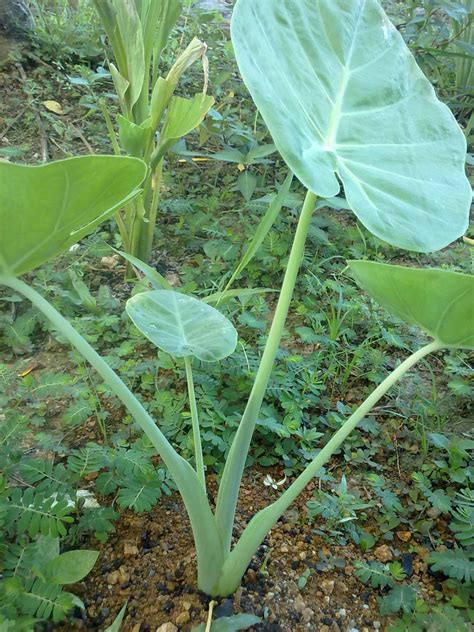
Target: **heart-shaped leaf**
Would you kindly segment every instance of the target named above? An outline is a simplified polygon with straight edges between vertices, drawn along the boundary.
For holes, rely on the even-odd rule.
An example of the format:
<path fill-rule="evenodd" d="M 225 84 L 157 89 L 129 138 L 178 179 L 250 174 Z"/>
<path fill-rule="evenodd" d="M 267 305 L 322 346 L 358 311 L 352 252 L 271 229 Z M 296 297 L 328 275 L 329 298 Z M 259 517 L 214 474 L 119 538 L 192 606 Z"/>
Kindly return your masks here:
<path fill-rule="evenodd" d="M 465 138 L 447 106 L 438 101 L 432 87 L 419 68 L 400 35 L 390 22 L 376 0 L 238 0 L 233 14 L 232 37 L 238 64 L 245 82 L 273 137 L 275 144 L 290 168 L 308 189 L 325 198 L 338 195 L 341 179 L 350 206 L 362 223 L 374 234 L 396 246 L 423 252 L 438 250 L 463 234 L 467 227 L 471 190 L 464 172 L 466 148 Z"/>
<path fill-rule="evenodd" d="M 209 362 L 221 360 L 231 354 L 235 349 L 237 341 L 237 333 L 231 322 L 218 311 L 204 302 L 177 292 L 164 290 L 137 294 L 127 301 L 126 309 L 129 316 L 142 333 L 159 348 L 175 357 L 195 357 L 200 360 Z"/>
<path fill-rule="evenodd" d="M 35 268 L 75 243 L 112 215 L 116 209 L 137 194 L 138 189 L 146 174 L 146 165 L 141 161 L 133 158 L 106 156 L 86 156 L 58 161 L 39 166 L 29 166 L 0 162 L 0 276 L 18 276 Z"/>
<path fill-rule="evenodd" d="M 409 323 L 417 325 L 446 347 L 466 348 L 470 349 L 474 348 L 474 276 L 438 269 L 425 269 L 409 268 L 365 261 L 350 261 L 349 266 L 358 284 L 365 290 L 379 303 L 396 316 Z"/>

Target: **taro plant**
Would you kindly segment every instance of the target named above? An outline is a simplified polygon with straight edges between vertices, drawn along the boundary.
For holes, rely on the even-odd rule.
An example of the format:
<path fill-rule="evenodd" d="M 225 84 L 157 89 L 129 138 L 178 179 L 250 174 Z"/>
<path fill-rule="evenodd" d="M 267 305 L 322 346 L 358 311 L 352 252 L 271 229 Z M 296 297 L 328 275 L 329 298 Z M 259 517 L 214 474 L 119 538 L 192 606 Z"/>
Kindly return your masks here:
<path fill-rule="evenodd" d="M 144 183 L 142 195 L 135 198 L 115 214 L 124 249 L 128 253 L 146 262 L 150 259 L 161 192 L 164 157 L 177 141 L 198 126 L 214 103 L 213 97 L 207 95 L 207 71 L 206 44 L 195 38 L 178 57 L 165 77 L 159 76 L 163 51 L 172 30 L 181 12 L 181 0 L 93 0 L 114 53 L 115 63 L 110 63 L 110 69 L 118 98 L 121 112 L 117 118 L 120 146 L 126 154 L 143 159 L 148 166 L 147 178 Z M 183 73 L 200 58 L 204 61 L 204 89 L 191 99 L 173 95 Z M 103 109 L 116 153 L 120 151 L 107 108 Z"/>
<path fill-rule="evenodd" d="M 232 324 L 206 303 L 163 288 L 131 297 L 126 308 L 133 321 L 154 344 L 185 363 L 194 436 L 195 462 L 191 465 L 178 454 L 143 406 L 108 365 L 77 332 L 42 296 L 18 277 L 53 256 L 113 212 L 120 199 L 127 196 L 124 185 L 137 186 L 143 174 L 139 162 L 132 163 L 136 178 L 116 180 L 121 193 L 111 200 L 114 189 L 102 186 L 98 200 L 83 186 L 77 191 L 71 161 L 35 168 L 0 164 L 0 212 L 4 229 L 0 235 L 0 282 L 27 297 L 92 365 L 146 433 L 173 477 L 189 514 L 197 551 L 199 588 L 210 595 L 228 595 L 237 588 L 251 558 L 273 525 L 387 391 L 428 354 L 444 349 L 474 348 L 474 324 L 472 299 L 474 277 L 443 270 L 419 270 L 362 261 L 348 264 L 358 283 L 396 316 L 423 329 L 433 339 L 398 365 L 337 430 L 326 445 L 274 503 L 255 515 L 232 548 L 235 511 L 248 452 L 280 342 L 318 196 L 334 197 L 343 183 L 349 206 L 370 231 L 397 246 L 423 252 L 445 246 L 465 231 L 471 194 L 464 172 L 465 139 L 448 109 L 440 103 L 400 37 L 375 0 L 335 1 L 295 0 L 237 0 L 232 28 L 234 45 L 241 71 L 284 159 L 308 190 L 300 215 L 273 320 L 250 396 L 224 467 L 215 510 L 207 498 L 197 408 L 192 376 L 192 361 L 217 362 L 232 352 L 238 338 Z M 93 188 L 101 177 L 99 162 L 94 164 Z M 87 208 L 87 223 L 82 215 L 69 210 Z"/>

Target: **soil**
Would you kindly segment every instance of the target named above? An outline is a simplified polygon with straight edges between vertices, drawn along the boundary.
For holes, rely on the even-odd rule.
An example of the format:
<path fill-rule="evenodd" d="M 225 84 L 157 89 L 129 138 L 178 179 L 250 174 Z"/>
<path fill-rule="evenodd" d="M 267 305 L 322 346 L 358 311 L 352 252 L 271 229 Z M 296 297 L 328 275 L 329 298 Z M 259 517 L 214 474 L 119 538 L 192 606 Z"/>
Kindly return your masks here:
<path fill-rule="evenodd" d="M 250 629 L 269 632 L 296 632 L 304 630 L 366 632 L 383 629 L 378 612 L 377 591 L 366 587 L 353 574 L 353 562 L 362 558 L 387 561 L 397 559 L 406 564 L 408 560 L 426 598 L 433 599 L 435 586 L 422 559 L 427 550 L 411 541 L 410 551 L 418 550 L 417 556 L 402 551 L 403 543 L 398 540 L 378 546 L 366 555 L 353 545 L 340 546 L 328 545 L 304 519 L 306 502 L 312 493 L 309 488 L 271 531 L 254 558 L 238 591 L 232 597 L 217 599 L 213 617 L 228 616 L 242 612 L 254 614 L 262 618 L 262 623 Z M 84 602 L 86 611 L 75 610 L 76 619 L 54 629 L 60 632 L 75 630 L 104 630 L 113 620 L 124 603 L 128 601 L 127 613 L 121 628 L 121 632 L 154 632 L 167 623 L 175 625 L 171 630 L 188 631 L 206 621 L 210 598 L 196 589 L 196 561 L 190 526 L 184 507 L 178 494 L 161 499 L 153 511 L 142 515 L 125 512 L 117 524 L 117 530 L 102 548 L 98 563 L 85 582 L 71 588 Z M 280 492 L 264 485 L 266 470 L 249 473 L 245 479 L 239 505 L 236 533 L 240 533 L 253 514 L 277 498 Z M 216 494 L 215 478 L 210 477 L 209 488 L 211 498 Z M 299 586 L 298 582 L 308 568 L 310 573 L 305 586 Z M 273 475 L 276 481 L 282 473 L 274 470 Z"/>

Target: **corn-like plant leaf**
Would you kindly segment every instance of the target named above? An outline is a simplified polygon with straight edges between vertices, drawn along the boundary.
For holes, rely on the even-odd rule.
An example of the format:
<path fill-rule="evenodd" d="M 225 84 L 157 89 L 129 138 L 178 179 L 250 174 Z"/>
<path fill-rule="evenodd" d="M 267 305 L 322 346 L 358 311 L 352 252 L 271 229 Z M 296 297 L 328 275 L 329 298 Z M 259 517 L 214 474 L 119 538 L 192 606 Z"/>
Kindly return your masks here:
<path fill-rule="evenodd" d="M 197 38 L 193 38 L 193 39 L 183 52 L 180 54 L 171 68 L 166 78 L 173 86 L 176 86 L 183 73 L 189 68 L 199 59 L 205 55 L 208 46 Z"/>
<path fill-rule="evenodd" d="M 162 53 L 172 29 L 176 23 L 181 12 L 181 2 L 178 0 L 162 0 L 158 2 L 151 0 L 151 13 L 156 10 L 159 16 L 151 15 L 151 19 L 147 21 L 147 27 L 145 33 L 145 37 L 146 51 L 150 45 L 151 43 L 153 47 L 153 81 L 157 78 L 158 67 Z M 152 30 L 157 23 L 157 31 Z"/>
<path fill-rule="evenodd" d="M 149 118 L 139 125 L 135 124 L 119 114 L 117 117 L 117 121 L 119 128 L 119 136 L 120 142 L 125 151 L 130 155 L 138 158 L 142 158 L 144 149 L 151 138 L 154 131 L 151 126 L 151 119 Z"/>
<path fill-rule="evenodd" d="M 140 331 L 159 348 L 176 357 L 195 357 L 206 362 L 219 361 L 234 352 L 237 341 L 237 333 L 231 322 L 218 311 L 200 300 L 172 291 L 158 290 L 136 295 L 127 301 L 126 308 L 128 314 Z"/>
<path fill-rule="evenodd" d="M 132 108 L 139 98 L 142 91 L 145 75 L 145 52 L 142 26 L 136 6 L 135 0 L 96 0 L 95 4 L 112 45 L 120 73 L 130 84 L 126 95 L 129 107 Z"/>
<path fill-rule="evenodd" d="M 27 166 L 0 162 L 0 276 L 18 276 L 35 268 L 78 241 L 114 213 L 116 209 L 136 194 L 147 172 L 144 163 L 134 158 L 105 156 L 86 156 L 58 161 L 39 166 Z"/>
<path fill-rule="evenodd" d="M 150 109 L 151 121 L 151 126 L 153 130 L 156 130 L 173 94 L 175 86 L 172 82 L 160 77 L 159 77 L 154 85 L 152 93 Z"/>
<path fill-rule="evenodd" d="M 128 261 L 136 268 L 143 273 L 145 277 L 151 284 L 157 290 L 167 289 L 171 290 L 172 286 L 164 277 L 153 268 L 136 257 L 122 251 L 116 250 L 115 251 Z"/>
<path fill-rule="evenodd" d="M 365 261 L 350 261 L 349 266 L 358 284 L 364 289 L 379 303 L 396 316 L 409 323 L 417 325 L 445 347 L 474 349 L 474 276 L 438 269 L 426 269 L 410 268 Z"/>
<path fill-rule="evenodd" d="M 205 116 L 214 103 L 214 98 L 201 93 L 197 93 L 193 99 L 179 97 L 174 97 L 171 99 L 160 140 L 160 145 L 152 159 L 152 165 L 156 165 L 163 156 L 176 142 L 198 126 L 203 120 Z"/>
<path fill-rule="evenodd" d="M 233 14 L 232 37 L 238 65 L 247 86 L 273 137 L 275 144 L 290 168 L 307 188 L 323 198 L 338 195 L 341 180 L 351 208 L 364 225 L 377 236 L 396 246 L 423 252 L 439 249 L 462 235 L 467 227 L 472 190 L 464 173 L 466 145 L 464 136 L 447 106 L 438 101 L 432 87 L 416 64 L 402 37 L 390 22 L 376 0 L 238 0 Z"/>

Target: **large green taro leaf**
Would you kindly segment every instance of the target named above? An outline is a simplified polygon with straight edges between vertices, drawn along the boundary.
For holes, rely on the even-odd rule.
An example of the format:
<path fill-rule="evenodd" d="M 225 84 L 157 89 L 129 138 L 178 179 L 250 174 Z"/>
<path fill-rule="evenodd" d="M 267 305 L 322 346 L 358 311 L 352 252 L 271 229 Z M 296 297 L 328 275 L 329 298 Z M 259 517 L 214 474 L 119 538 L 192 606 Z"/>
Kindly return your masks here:
<path fill-rule="evenodd" d="M 218 311 L 204 302 L 177 292 L 166 290 L 157 290 L 138 294 L 127 301 L 126 308 L 128 314 L 140 331 L 158 347 L 176 357 L 195 357 L 200 360 L 209 362 L 221 360 L 231 354 L 235 349 L 237 341 L 237 332 L 231 323 Z"/>
<path fill-rule="evenodd" d="M 351 208 L 364 225 L 377 236 L 396 246 L 423 252 L 438 250 L 463 234 L 467 227 L 471 190 L 464 172 L 466 145 L 464 137 L 448 107 L 440 102 L 397 31 L 390 22 L 376 0 L 238 0 L 232 21 L 232 37 L 238 64 L 244 80 L 272 135 L 278 149 L 290 168 L 306 187 L 322 197 L 336 197 L 342 181 Z"/>
<path fill-rule="evenodd" d="M 438 269 L 416 269 L 365 261 L 350 261 L 349 266 L 358 284 L 364 289 L 379 303 L 396 316 L 411 324 L 416 324 L 445 347 L 474 348 L 474 276 Z"/>
<path fill-rule="evenodd" d="M 57 161 L 39 166 L 29 166 L 0 162 L 0 276 L 17 276 L 33 269 L 63 251 L 89 233 L 100 223 L 112 215 L 116 209 L 135 195 L 146 174 L 146 167 L 143 162 L 134 158 L 106 156 L 87 156 Z"/>

